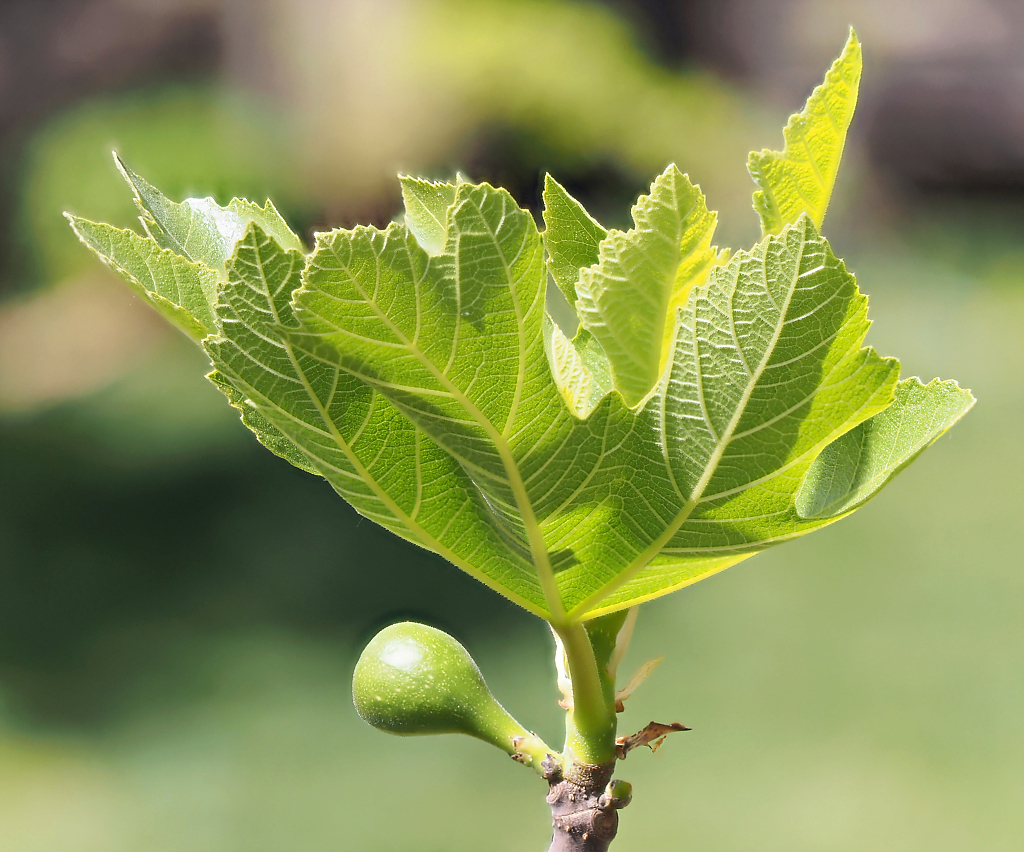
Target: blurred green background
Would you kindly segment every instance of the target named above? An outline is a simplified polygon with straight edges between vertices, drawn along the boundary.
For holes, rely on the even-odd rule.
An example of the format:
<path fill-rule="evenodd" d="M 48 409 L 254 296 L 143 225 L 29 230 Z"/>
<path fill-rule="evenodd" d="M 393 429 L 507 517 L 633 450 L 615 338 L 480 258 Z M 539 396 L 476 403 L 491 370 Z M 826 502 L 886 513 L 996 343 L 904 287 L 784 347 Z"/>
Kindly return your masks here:
<path fill-rule="evenodd" d="M 629 703 L 622 729 L 679 718 L 695 730 L 621 766 L 636 790 L 615 849 L 720 852 L 1017 852 L 1024 838 L 1024 560 L 1018 555 L 1024 487 L 1024 12 L 999 0 L 724 0 L 569 2 L 434 0 L 10 0 L 0 7 L 0 680 L 0 849 L 4 852 L 277 852 L 281 850 L 542 850 L 549 834 L 542 786 L 532 775 L 473 740 L 390 738 L 363 725 L 350 705 L 348 678 L 362 642 L 386 622 L 412 616 L 451 631 L 473 651 L 500 701 L 549 740 L 559 736 L 550 639 L 544 626 L 451 567 L 359 519 L 327 486 L 262 450 L 204 378 L 204 359 L 117 283 L 72 239 L 61 210 L 130 225 L 133 206 L 110 161 L 111 147 L 168 194 L 271 195 L 297 230 L 387 221 L 399 211 L 398 170 L 445 178 L 457 171 L 507 186 L 525 206 L 538 210 L 540 178 L 550 170 L 608 224 L 626 225 L 630 202 L 670 160 L 697 179 L 721 214 L 720 243 L 745 246 L 758 236 L 745 152 L 781 144 L 781 128 L 838 52 L 852 22 L 866 45 L 862 99 L 826 231 L 871 298 L 872 345 L 903 360 L 904 374 L 957 379 L 980 399 L 975 411 L 857 516 L 643 608 L 627 669 L 662 654 L 665 662 Z"/>

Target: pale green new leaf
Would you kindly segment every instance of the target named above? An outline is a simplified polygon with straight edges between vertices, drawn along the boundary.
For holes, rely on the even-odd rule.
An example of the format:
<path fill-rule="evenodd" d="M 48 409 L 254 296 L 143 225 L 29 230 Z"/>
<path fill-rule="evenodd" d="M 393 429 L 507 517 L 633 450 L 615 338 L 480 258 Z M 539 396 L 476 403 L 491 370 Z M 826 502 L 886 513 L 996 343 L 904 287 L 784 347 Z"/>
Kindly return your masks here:
<path fill-rule="evenodd" d="M 763 234 L 778 234 L 785 225 L 795 223 L 801 214 L 806 213 L 820 230 L 827 209 L 837 174 L 849 126 L 856 106 L 862 66 L 861 46 L 852 28 L 847 43 L 840 57 L 834 62 L 821 85 L 814 89 L 803 110 L 791 117 L 784 131 L 785 147 L 782 152 L 765 150 L 749 154 L 748 170 L 760 189 L 753 196 L 754 207 L 761 219 Z"/>
<path fill-rule="evenodd" d="M 630 408 L 637 406 L 653 389 L 666 365 L 677 312 L 694 284 L 699 284 L 719 258 L 718 251 L 710 245 L 718 216 L 708 211 L 702 193 L 673 164 L 652 184 L 650 195 L 642 196 L 632 210 L 635 227 L 626 233 L 612 229 L 600 243 L 598 263 L 580 271 L 576 305 L 583 327 L 594 336 L 607 357 L 614 386 Z"/>
<path fill-rule="evenodd" d="M 900 383 L 894 404 L 824 450 L 808 474 L 797 503 L 803 517 L 836 517 L 862 504 L 974 405 L 972 396 L 951 382 L 922 385 L 914 378 Z M 852 29 L 847 45 L 801 113 L 792 116 L 785 130 L 786 152 L 751 153 L 748 169 L 762 189 L 753 196 L 765 233 L 776 232 L 806 212 L 820 228 L 827 207 L 857 99 L 861 68 L 861 47 Z"/>
<path fill-rule="evenodd" d="M 73 229 L 80 240 L 106 264 L 125 279 L 135 291 L 167 319 L 195 340 L 200 340 L 215 329 L 212 305 L 216 298 L 216 274 L 205 265 L 193 262 L 157 245 L 151 238 L 141 236 L 131 231 L 67 215 Z"/>
<path fill-rule="evenodd" d="M 575 338 L 569 340 L 554 320 L 548 315 L 545 320 L 544 333 L 545 346 L 554 382 L 568 408 L 580 419 L 587 419 L 600 402 L 612 389 L 612 380 L 607 359 L 594 337 L 585 329 L 580 329 Z"/>
<path fill-rule="evenodd" d="M 66 214 L 79 239 L 134 287 L 135 291 L 180 329 L 197 341 L 216 330 L 213 306 L 217 298 L 217 282 L 225 273 L 225 264 L 250 222 L 257 222 L 283 246 L 303 251 L 302 243 L 280 216 L 270 201 L 262 208 L 248 201 L 235 199 L 226 207 L 219 206 L 210 198 L 173 202 L 125 165 L 115 152 L 115 163 L 134 192 L 146 236 Z"/>

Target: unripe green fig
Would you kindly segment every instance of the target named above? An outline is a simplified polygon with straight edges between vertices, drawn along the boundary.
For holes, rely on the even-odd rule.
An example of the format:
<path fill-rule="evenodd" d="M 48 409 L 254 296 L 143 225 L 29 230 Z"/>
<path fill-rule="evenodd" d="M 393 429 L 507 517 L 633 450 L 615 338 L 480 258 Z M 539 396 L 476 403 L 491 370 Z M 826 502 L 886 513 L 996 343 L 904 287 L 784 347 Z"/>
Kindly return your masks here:
<path fill-rule="evenodd" d="M 465 648 L 452 637 L 440 630 L 415 622 L 403 622 L 389 626 L 378 633 L 364 649 L 355 667 L 353 678 L 353 696 L 356 709 L 362 719 L 374 727 L 396 735 L 463 733 L 491 743 L 513 755 L 522 754 L 522 741 L 537 741 L 497 701 L 487 687 L 479 669 Z"/>

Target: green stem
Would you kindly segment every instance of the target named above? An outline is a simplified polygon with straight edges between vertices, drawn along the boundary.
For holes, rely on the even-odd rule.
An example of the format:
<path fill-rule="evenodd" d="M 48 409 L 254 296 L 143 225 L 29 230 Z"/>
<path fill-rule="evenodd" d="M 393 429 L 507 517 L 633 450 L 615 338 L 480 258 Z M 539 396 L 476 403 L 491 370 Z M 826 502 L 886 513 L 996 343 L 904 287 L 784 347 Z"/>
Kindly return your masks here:
<path fill-rule="evenodd" d="M 567 714 L 566 737 L 566 749 L 578 760 L 591 766 L 615 761 L 615 743 L 616 721 L 613 696 L 609 692 L 601 675 L 590 638 L 582 622 L 567 626 L 559 626 L 554 628 L 562 644 L 572 688 L 572 707 Z"/>
<path fill-rule="evenodd" d="M 542 777 L 547 777 L 548 768 L 544 763 L 553 759 L 559 764 L 561 756 L 532 732 L 517 736 L 512 743 L 512 748 L 504 748 L 515 760 L 532 769 Z"/>

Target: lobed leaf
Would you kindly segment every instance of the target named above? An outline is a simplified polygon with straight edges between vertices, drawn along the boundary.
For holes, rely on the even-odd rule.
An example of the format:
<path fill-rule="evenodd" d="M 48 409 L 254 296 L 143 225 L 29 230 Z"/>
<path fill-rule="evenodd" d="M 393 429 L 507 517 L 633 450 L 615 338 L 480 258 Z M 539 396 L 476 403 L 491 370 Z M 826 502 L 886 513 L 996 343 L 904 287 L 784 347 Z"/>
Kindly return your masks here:
<path fill-rule="evenodd" d="M 263 444 L 295 465 L 323 476 L 358 512 L 450 561 L 535 614 L 562 625 L 622 609 L 697 581 L 774 544 L 805 534 L 856 509 L 971 408 L 974 397 L 951 382 L 898 381 L 899 364 L 865 346 L 867 300 L 819 232 L 860 79 L 860 46 L 852 34 L 847 48 L 786 133 L 786 151 L 751 157 L 766 236 L 752 249 L 728 257 L 710 245 L 716 221 L 698 188 L 671 165 L 634 208 L 631 232 L 607 231 L 550 176 L 545 183 L 545 234 L 504 190 L 458 181 L 452 185 L 402 177 L 405 222 L 318 234 L 310 255 L 272 207 L 237 200 L 222 208 L 209 199 L 172 202 L 124 167 L 137 196 L 147 237 L 70 217 L 81 239 L 156 307 L 202 342 L 216 369 L 210 376 Z M 579 313 L 581 327 L 571 340 L 546 309 L 548 273 Z"/>
<path fill-rule="evenodd" d="M 767 237 L 751 252 L 738 252 L 726 266 L 716 268 L 683 308 L 670 369 L 659 389 L 637 416 L 638 426 L 619 452 L 629 453 L 629 462 L 610 452 L 602 466 L 630 465 L 636 484 L 618 483 L 615 491 L 622 500 L 631 488 L 641 489 L 631 498 L 646 529 L 635 555 L 614 577 L 570 607 L 570 615 L 588 616 L 664 593 L 724 567 L 770 545 L 804 533 L 822 522 L 801 519 L 794 503 L 807 469 L 824 447 L 891 403 L 899 364 L 860 346 L 867 329 L 866 300 L 807 217 L 777 237 Z"/>
<path fill-rule="evenodd" d="M 542 339 L 545 275 L 541 241 L 531 215 L 517 207 L 508 194 L 488 186 L 459 185 L 448 219 L 449 236 L 443 253 L 430 258 L 408 231 L 395 223 L 385 231 L 364 227 L 321 235 L 310 258 L 304 288 L 296 294 L 297 316 L 304 330 L 291 339 L 311 356 L 332 363 L 380 393 L 463 468 L 503 534 L 531 555 L 536 580 L 543 586 L 550 614 L 559 615 L 550 561 L 516 457 L 517 449 L 539 424 L 568 417 L 551 384 Z"/>
<path fill-rule="evenodd" d="M 543 195 L 545 231 L 543 236 L 549 272 L 572 309 L 577 322 L 577 331 L 572 339 L 553 321 L 545 323 L 545 345 L 554 381 L 567 406 L 580 419 L 588 418 L 601 399 L 613 389 L 610 365 L 601 345 L 588 329 L 579 324 L 579 316 L 576 311 L 577 283 L 584 269 L 598 264 L 601 242 L 608 233 L 567 191 L 550 176 L 546 175 Z"/>
<path fill-rule="evenodd" d="M 575 307 L 578 296 L 577 285 L 581 270 L 599 262 L 599 246 L 608 233 L 585 209 L 580 203 L 549 175 L 545 175 L 545 187 L 543 192 L 545 229 L 544 242 L 548 257 L 548 267 L 557 285 L 571 306 Z"/>
<path fill-rule="evenodd" d="M 587 419 L 599 403 L 612 389 L 612 380 L 606 356 L 593 336 L 585 329 L 581 329 L 573 340 L 569 340 L 549 315 L 545 319 L 544 331 L 545 347 L 551 369 L 553 381 L 570 411 L 579 419 Z"/>

